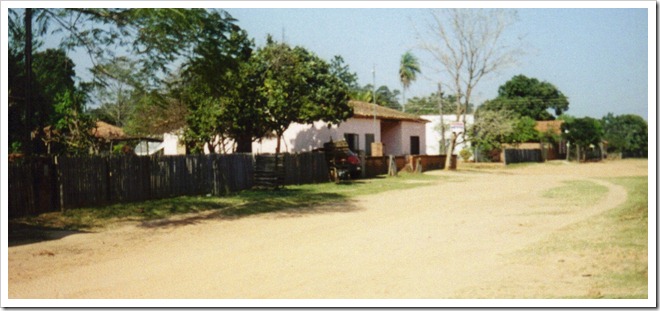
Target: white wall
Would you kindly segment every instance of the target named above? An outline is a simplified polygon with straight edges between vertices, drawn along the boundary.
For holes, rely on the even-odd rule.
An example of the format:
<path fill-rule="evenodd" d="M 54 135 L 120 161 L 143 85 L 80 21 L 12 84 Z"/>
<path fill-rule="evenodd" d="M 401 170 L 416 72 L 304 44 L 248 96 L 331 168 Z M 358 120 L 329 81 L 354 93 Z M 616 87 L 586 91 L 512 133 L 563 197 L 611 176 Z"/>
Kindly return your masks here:
<path fill-rule="evenodd" d="M 440 121 L 440 115 L 423 115 L 421 117 L 432 122 L 426 123 L 426 153 L 430 155 L 435 155 L 439 154 L 441 137 L 441 133 L 439 129 Z M 445 132 L 445 139 L 448 144 L 451 137 L 451 132 L 449 129 L 449 124 L 456 121 L 456 115 L 443 115 L 443 121 L 447 129 Z M 469 142 L 463 142 L 463 135 L 459 135 L 454 154 L 458 155 L 463 148 L 469 148 Z M 474 115 L 466 115 L 465 125 L 466 129 L 474 123 Z M 469 140 L 469 136 L 465 138 Z"/>
<path fill-rule="evenodd" d="M 375 140 L 380 142 L 380 122 L 376 122 L 375 129 L 373 119 L 352 118 L 342 123 L 338 126 L 334 125 L 328 128 L 327 123 L 320 121 L 314 122 L 314 124 L 302 124 L 294 123 L 284 132 L 280 147 L 282 152 L 289 152 L 293 153 L 310 151 L 316 148 L 322 148 L 324 143 L 329 142 L 331 138 L 334 141 L 343 140 L 345 133 L 359 134 L 359 148 L 366 151 L 365 138 L 365 134 L 375 134 Z M 274 153 L 276 150 L 277 142 L 277 138 L 268 138 L 253 143 L 252 148 L 254 153 Z"/>
<path fill-rule="evenodd" d="M 293 123 L 284 133 L 281 143 L 281 152 L 307 152 L 317 148 L 322 148 L 324 142 L 343 140 L 346 133 L 359 134 L 359 150 L 367 150 L 365 134 L 375 134 L 375 142 L 383 142 L 385 146 L 383 151 L 384 155 L 405 155 L 410 153 L 410 136 L 420 136 L 420 154 L 428 154 L 427 129 L 424 123 L 401 121 L 403 122 L 386 122 L 392 126 L 385 126 L 381 134 L 381 120 L 377 120 L 375 127 L 373 119 L 363 118 L 352 118 L 338 125 L 334 125 L 328 128 L 327 123 L 319 121 L 309 124 L 303 124 Z M 186 149 L 183 149 L 178 136 L 174 134 L 164 134 L 164 155 L 184 154 Z M 274 138 L 265 138 L 260 141 L 253 142 L 252 147 L 253 153 L 275 153 L 278 139 Z M 231 146 L 234 142 L 228 140 L 227 145 Z M 206 147 L 204 152 L 208 153 Z"/>

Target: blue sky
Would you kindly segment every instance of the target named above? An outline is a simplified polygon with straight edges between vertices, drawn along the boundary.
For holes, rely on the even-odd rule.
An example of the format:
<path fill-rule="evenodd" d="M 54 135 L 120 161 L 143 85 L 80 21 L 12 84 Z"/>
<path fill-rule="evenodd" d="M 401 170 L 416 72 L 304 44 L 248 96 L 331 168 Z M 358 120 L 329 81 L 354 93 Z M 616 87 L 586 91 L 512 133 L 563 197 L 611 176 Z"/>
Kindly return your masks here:
<path fill-rule="evenodd" d="M 518 9 L 519 20 L 507 34 L 514 37 L 522 36 L 526 53 L 518 60 L 519 64 L 485 77 L 476 88 L 475 100 L 477 104 L 496 96 L 498 87 L 515 75 L 522 74 L 552 83 L 570 99 L 569 115 L 601 117 L 608 112 L 616 114 L 636 114 L 648 119 L 648 76 L 649 72 L 648 53 L 649 42 L 647 10 L 630 8 L 612 9 L 591 8 L 581 9 L 551 8 L 547 9 Z M 372 83 L 372 69 L 376 67 L 376 85 L 386 85 L 391 89 L 401 89 L 398 77 L 398 66 L 401 55 L 410 49 L 422 62 L 422 74 L 407 92 L 406 97 L 425 96 L 436 90 L 438 81 L 447 82 L 447 77 L 438 73 L 434 62 L 419 46 L 415 28 L 422 29 L 430 13 L 425 9 L 250 9 L 226 9 L 259 45 L 263 45 L 267 34 L 272 34 L 277 41 L 283 37 L 288 44 L 302 46 L 329 60 L 335 55 L 341 55 L 352 70 L 358 74 L 360 86 Z"/>
<path fill-rule="evenodd" d="M 552 83 L 569 98 L 570 106 L 567 113 L 578 117 L 589 116 L 600 118 L 609 112 L 616 114 L 637 114 L 648 120 L 650 107 L 655 118 L 655 33 L 649 34 L 649 9 L 655 9 L 654 2 L 589 2 L 585 3 L 544 1 L 540 4 L 550 8 L 529 9 L 532 2 L 467 2 L 469 7 L 477 8 L 482 5 L 497 6 L 504 4 L 517 8 L 519 20 L 506 34 L 512 38 L 523 37 L 525 54 L 518 59 L 518 64 L 487 76 L 477 86 L 473 98 L 474 103 L 479 104 L 496 96 L 498 87 L 515 75 L 521 74 Z M 300 45 L 329 61 L 335 55 L 341 55 L 353 72 L 357 73 L 360 85 L 371 84 L 374 65 L 376 72 L 376 85 L 386 85 L 391 89 L 402 89 L 398 77 L 398 67 L 401 55 L 409 50 L 420 59 L 422 73 L 406 92 L 406 97 L 425 96 L 436 91 L 438 82 L 448 83 L 448 77 L 436 72 L 437 65 L 426 52 L 420 49 L 416 29 L 422 30 L 430 15 L 426 7 L 444 5 L 452 2 L 188 2 L 111 2 L 92 2 L 95 7 L 124 7 L 133 5 L 149 7 L 192 6 L 223 8 L 231 14 L 256 42 L 258 47 L 263 45 L 267 34 L 272 34 L 277 41 L 284 40 L 291 45 Z M 71 56 L 77 66 L 78 76 L 90 76 L 84 72 L 90 63 L 86 53 L 76 53 Z M 82 2 L 45 2 L 60 7 L 68 5 L 79 6 Z M 13 2 L 20 7 L 31 2 Z M 563 8 L 568 5 L 588 8 Z M 330 8 L 296 8 L 301 6 Z M 649 47 L 653 53 L 649 64 Z M 650 25 L 656 25 L 654 17 Z M 266 9 L 255 6 L 274 7 Z"/>

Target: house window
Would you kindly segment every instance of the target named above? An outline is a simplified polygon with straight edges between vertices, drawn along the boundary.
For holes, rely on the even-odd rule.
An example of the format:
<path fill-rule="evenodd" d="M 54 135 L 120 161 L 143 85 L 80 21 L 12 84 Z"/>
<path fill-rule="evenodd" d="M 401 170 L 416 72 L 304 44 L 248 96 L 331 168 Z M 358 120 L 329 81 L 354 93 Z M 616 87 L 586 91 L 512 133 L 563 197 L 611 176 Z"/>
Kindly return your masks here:
<path fill-rule="evenodd" d="M 375 143 L 375 135 L 373 134 L 365 134 L 365 149 L 366 155 L 370 156 L 372 154 L 371 145 L 374 141 Z"/>
<path fill-rule="evenodd" d="M 410 139 L 410 154 L 413 155 L 418 155 L 420 152 L 420 140 L 419 136 L 411 136 Z"/>
<path fill-rule="evenodd" d="M 356 153 L 358 152 L 359 148 L 359 136 L 358 134 L 350 133 L 345 133 L 344 136 L 350 150 Z"/>

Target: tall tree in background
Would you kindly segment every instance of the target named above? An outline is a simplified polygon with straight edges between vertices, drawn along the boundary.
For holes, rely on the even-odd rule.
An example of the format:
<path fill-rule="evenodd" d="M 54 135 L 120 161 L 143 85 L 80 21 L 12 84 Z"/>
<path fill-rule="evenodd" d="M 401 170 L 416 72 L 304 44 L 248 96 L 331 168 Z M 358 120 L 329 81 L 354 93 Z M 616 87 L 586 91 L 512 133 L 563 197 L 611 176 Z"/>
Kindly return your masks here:
<path fill-rule="evenodd" d="M 399 72 L 399 77 L 402 84 L 402 92 L 403 96 L 402 107 L 404 113 L 406 109 L 406 100 L 405 93 L 408 88 L 412 82 L 416 80 L 417 74 L 421 72 L 419 63 L 416 57 L 409 51 L 408 51 L 402 55 L 400 63 Z"/>
<path fill-rule="evenodd" d="M 623 157 L 648 157 L 648 124 L 642 117 L 635 115 L 628 114 L 616 116 L 609 112 L 601 121 L 603 129 L 603 138 L 607 143 L 607 152 L 620 152 Z"/>
<path fill-rule="evenodd" d="M 558 116 L 568 110 L 569 103 L 567 97 L 552 84 L 544 81 L 542 82 L 535 78 L 529 78 L 523 75 L 516 75 L 498 88 L 498 96 L 494 99 L 486 102 L 478 109 L 491 110 L 499 110 L 504 109 L 512 111 L 522 116 L 530 117 L 535 120 L 553 120 Z M 554 115 L 547 111 L 552 110 Z"/>
<path fill-rule="evenodd" d="M 520 54 L 520 49 L 506 41 L 504 36 L 505 32 L 516 20 L 517 16 L 515 11 L 495 9 L 451 9 L 447 10 L 430 10 L 432 22 L 427 25 L 427 33 L 419 35 L 422 48 L 432 55 L 439 65 L 439 71 L 447 73 L 452 81 L 447 85 L 456 95 L 456 121 L 464 122 L 464 117 L 474 89 L 482 78 L 487 75 L 515 62 L 516 55 Z M 448 155 L 445 168 L 451 169 L 452 156 L 456 144 L 457 134 L 453 133 L 449 144 Z"/>

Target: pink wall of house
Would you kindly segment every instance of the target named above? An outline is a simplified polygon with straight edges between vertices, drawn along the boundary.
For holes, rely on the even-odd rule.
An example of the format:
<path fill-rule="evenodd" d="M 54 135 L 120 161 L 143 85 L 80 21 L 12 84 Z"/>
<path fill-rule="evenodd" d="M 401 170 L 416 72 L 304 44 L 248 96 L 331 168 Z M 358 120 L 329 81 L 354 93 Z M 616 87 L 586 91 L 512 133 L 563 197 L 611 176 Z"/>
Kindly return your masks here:
<path fill-rule="evenodd" d="M 373 120 L 360 118 L 352 118 L 338 125 L 334 125 L 328 128 L 327 123 L 318 121 L 313 124 L 303 124 L 293 123 L 284 133 L 281 143 L 281 151 L 294 153 L 311 151 L 316 148 L 322 148 L 324 143 L 331 140 L 335 141 L 344 139 L 344 134 L 349 133 L 358 135 L 359 150 L 366 150 L 365 139 L 365 134 L 375 134 L 376 141 L 380 141 L 380 122 L 376 121 L 375 128 Z M 267 138 L 253 143 L 252 148 L 254 153 L 275 153 L 277 142 L 277 138 Z"/>

